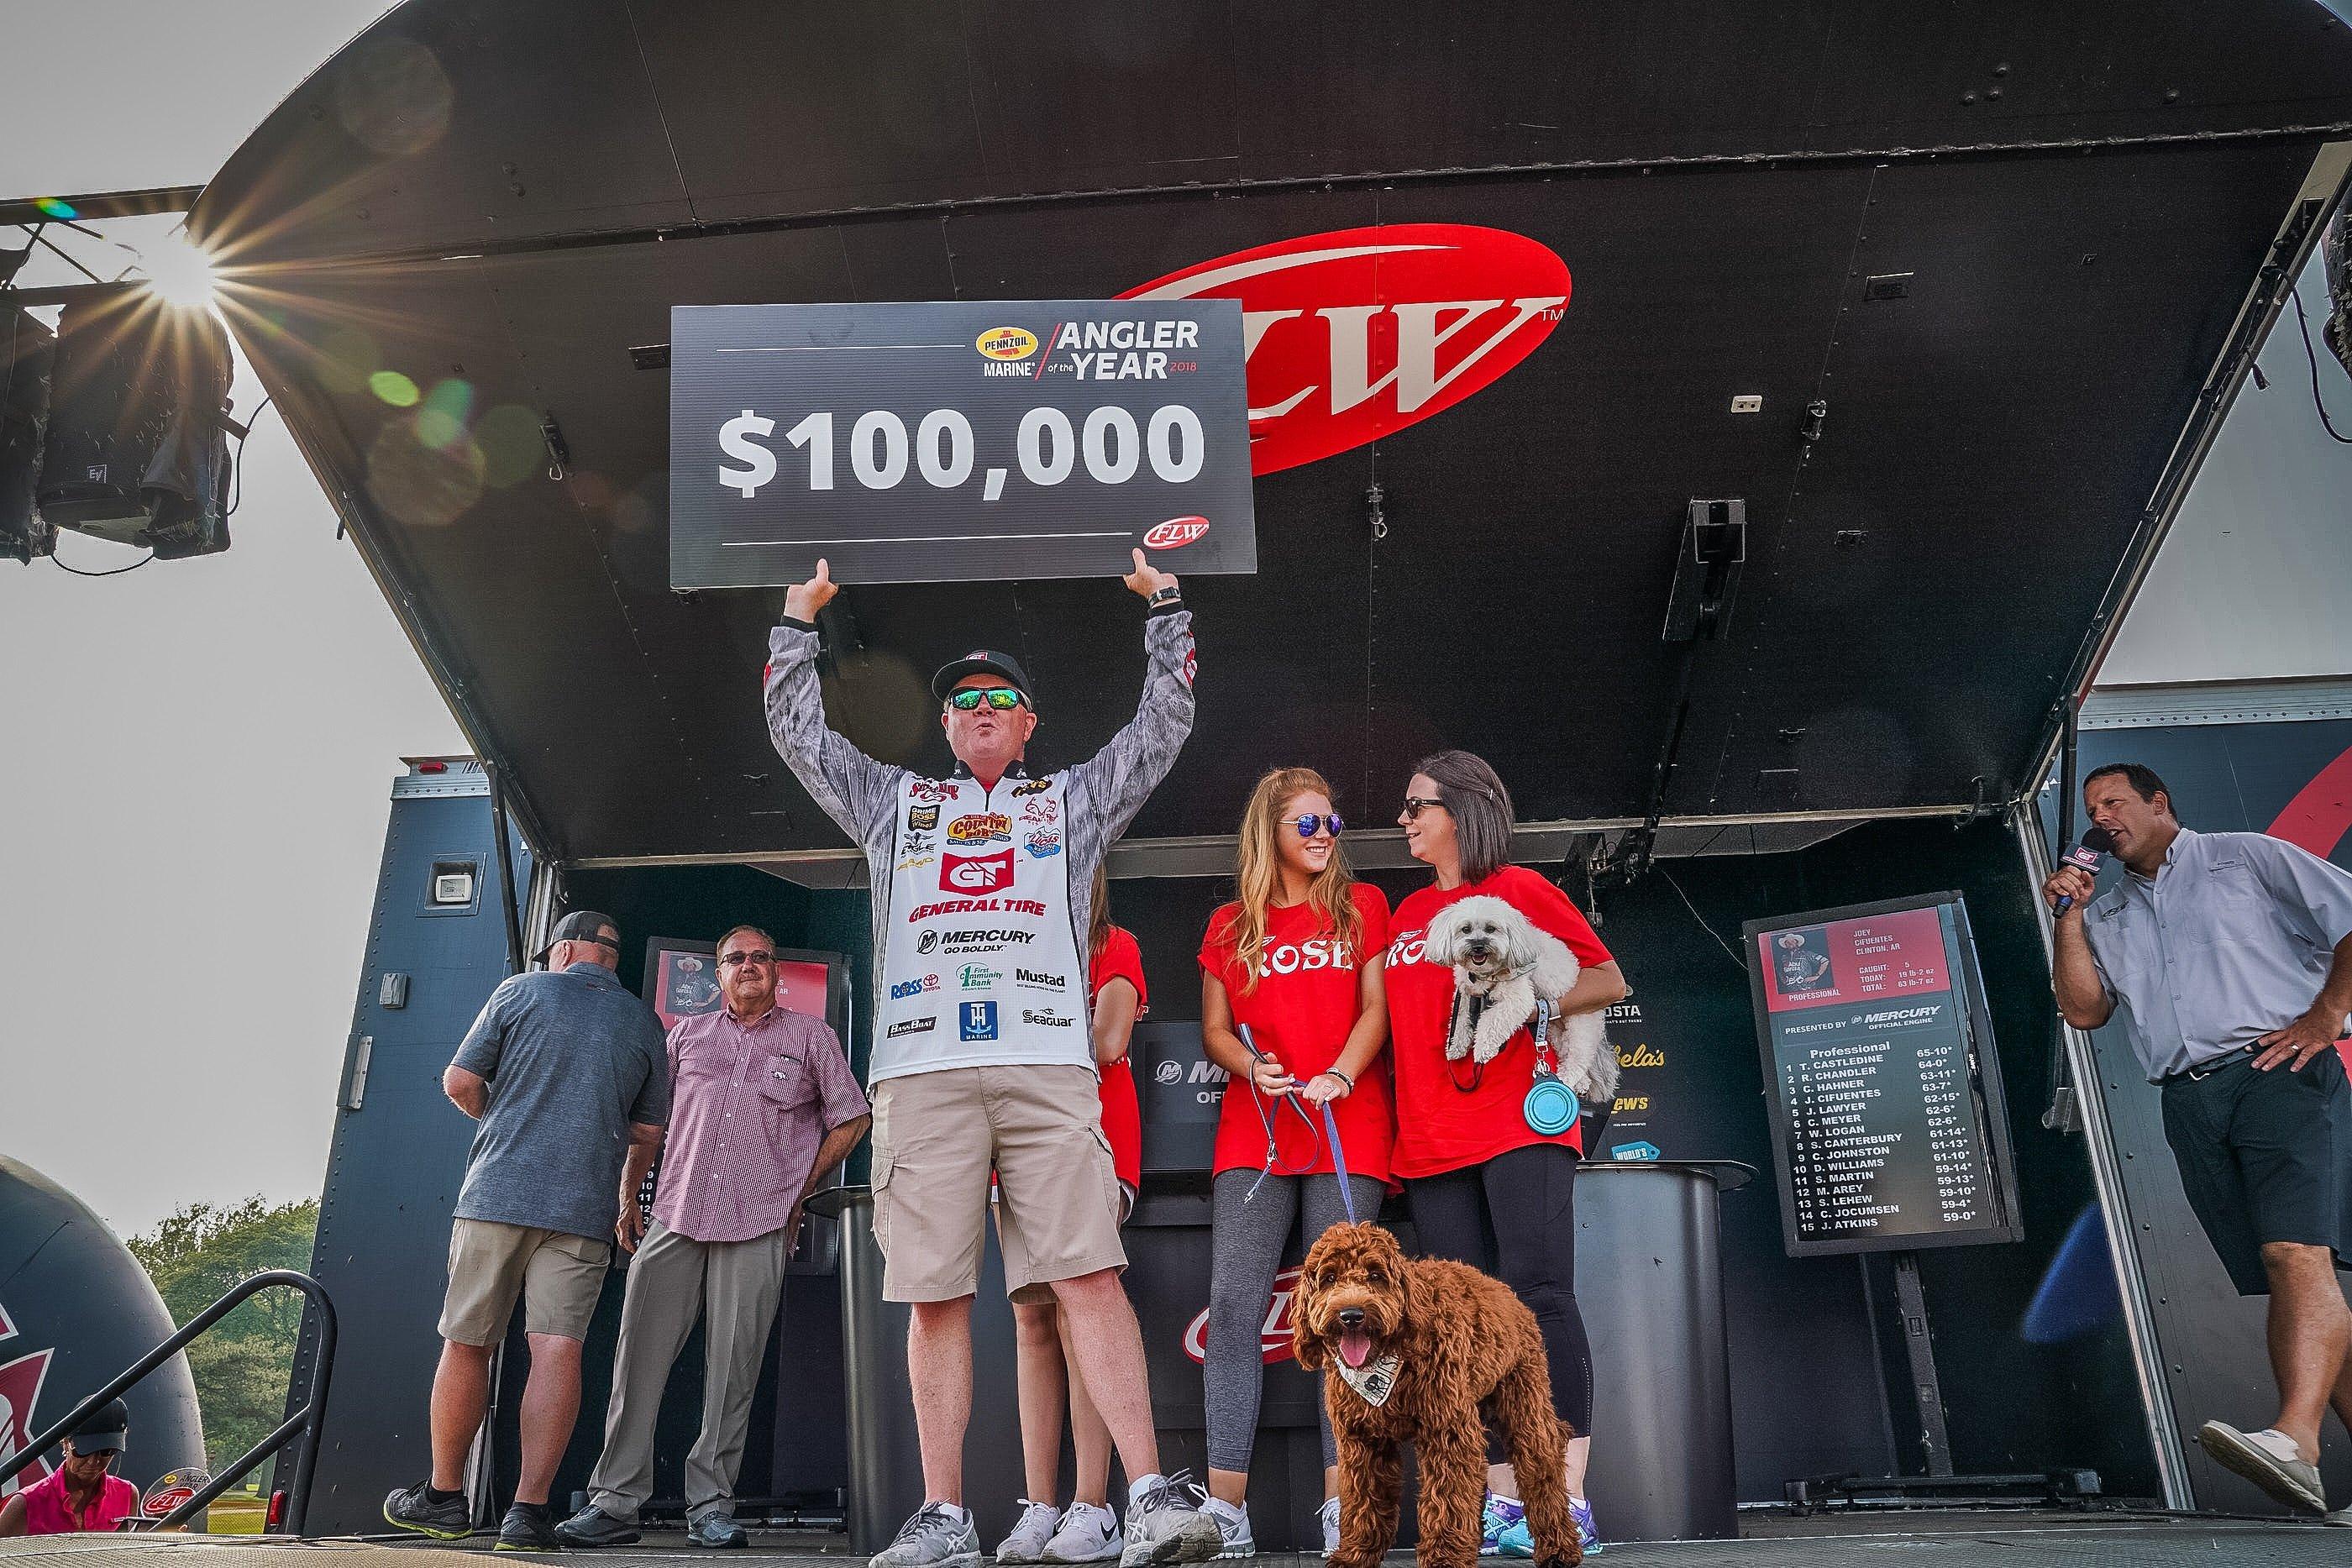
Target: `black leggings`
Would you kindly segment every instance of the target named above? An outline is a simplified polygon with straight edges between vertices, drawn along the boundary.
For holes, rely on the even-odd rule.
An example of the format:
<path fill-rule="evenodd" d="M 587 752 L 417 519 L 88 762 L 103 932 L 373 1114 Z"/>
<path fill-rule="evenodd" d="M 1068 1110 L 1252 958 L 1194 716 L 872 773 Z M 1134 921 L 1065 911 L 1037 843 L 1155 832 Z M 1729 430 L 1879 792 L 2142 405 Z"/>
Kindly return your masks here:
<path fill-rule="evenodd" d="M 1429 1256 L 1458 1260 L 1488 1272 L 1508 1285 L 1534 1313 L 1544 1342 L 1555 1408 L 1575 1436 L 1589 1436 L 1593 1406 L 1591 1347 L 1574 1291 L 1575 1237 L 1573 1187 L 1579 1158 L 1566 1146 L 1546 1144 L 1509 1150 L 1478 1165 L 1404 1184 L 1421 1251 Z M 1489 1459 L 1499 1464 L 1507 1457 L 1490 1432 Z"/>

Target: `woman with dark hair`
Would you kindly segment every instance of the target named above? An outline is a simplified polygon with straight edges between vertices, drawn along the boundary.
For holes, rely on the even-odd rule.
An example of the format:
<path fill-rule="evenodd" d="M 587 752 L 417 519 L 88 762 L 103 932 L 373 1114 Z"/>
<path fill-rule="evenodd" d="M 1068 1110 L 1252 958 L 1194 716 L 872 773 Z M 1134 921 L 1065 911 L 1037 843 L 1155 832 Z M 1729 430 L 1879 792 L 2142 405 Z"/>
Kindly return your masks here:
<path fill-rule="evenodd" d="M 1525 1028 L 1481 1068 L 1444 1056 L 1455 995 L 1452 968 L 1424 948 L 1430 923 L 1442 910 L 1474 894 L 1498 897 L 1570 948 L 1581 967 L 1578 981 L 1560 1003 L 1561 1013 L 1597 1012 L 1628 994 L 1622 972 L 1582 915 L 1556 886 L 1533 871 L 1507 864 L 1515 822 L 1508 791 L 1488 764 L 1469 753 L 1453 749 L 1427 758 L 1415 768 L 1399 820 L 1412 856 L 1432 866 L 1433 881 L 1406 897 L 1393 912 L 1385 971 L 1398 1121 L 1391 1168 L 1402 1179 L 1423 1250 L 1482 1269 L 1508 1283 L 1535 1313 L 1545 1343 L 1555 1404 L 1571 1431 L 1567 1469 L 1571 1501 L 1588 1555 L 1601 1549 L 1583 1488 L 1591 1413 L 1591 1354 L 1574 1291 L 1573 1182 L 1582 1152 L 1581 1121 L 1550 1135 L 1534 1130 L 1522 1109 L 1536 1069 L 1533 1040 Z M 1531 1557 L 1532 1548 L 1510 1467 L 1490 1462 L 1484 1552 Z"/>

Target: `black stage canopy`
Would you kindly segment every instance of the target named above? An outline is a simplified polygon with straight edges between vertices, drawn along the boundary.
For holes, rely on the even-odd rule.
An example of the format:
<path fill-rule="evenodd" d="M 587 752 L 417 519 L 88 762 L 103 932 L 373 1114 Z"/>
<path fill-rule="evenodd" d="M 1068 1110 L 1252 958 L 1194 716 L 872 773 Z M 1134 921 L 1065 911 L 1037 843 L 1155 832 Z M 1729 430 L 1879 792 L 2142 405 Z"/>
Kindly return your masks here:
<path fill-rule="evenodd" d="M 2203 5 L 1659 0 L 1647 5 L 911 0 L 835 5 L 746 0 L 408 0 L 316 73 L 237 151 L 195 206 L 194 228 L 228 264 L 230 319 L 404 622 L 547 849 L 571 860 L 766 855 L 841 844 L 767 745 L 757 685 L 780 590 L 675 595 L 666 582 L 667 337 L 674 303 L 1112 296 L 1237 251 L 1380 225 L 1465 225 L 1532 239 L 1565 263 L 1571 296 L 1525 361 L 1434 415 L 1257 479 L 1261 572 L 1188 583 L 1200 643 L 1199 729 L 1133 832 L 1156 839 L 1226 832 L 1263 767 L 1305 761 L 1331 775 L 1349 816 L 1384 818 L 1420 752 L 1460 744 L 1495 761 L 1530 821 L 1876 812 L 2008 800 L 2033 785 L 2053 720 L 2166 517 L 2342 170 L 2352 123 L 2352 33 L 2312 0 Z M 852 588 L 833 633 L 835 720 L 875 753 L 945 763 L 921 687 L 930 667 L 976 643 L 1015 649 L 1037 679 L 1044 761 L 1090 752 L 1130 711 L 1141 677 L 1138 606 L 1114 583 Z M 1727 626 L 1695 649 L 1660 638 L 1691 499 L 1744 500 L 1747 555 Z M 1313 370 L 1352 300 L 1341 289 L 1271 325 L 1265 348 Z M 1443 310 L 1441 372 L 1486 331 Z M 1341 393 L 1301 370 L 1307 419 Z"/>

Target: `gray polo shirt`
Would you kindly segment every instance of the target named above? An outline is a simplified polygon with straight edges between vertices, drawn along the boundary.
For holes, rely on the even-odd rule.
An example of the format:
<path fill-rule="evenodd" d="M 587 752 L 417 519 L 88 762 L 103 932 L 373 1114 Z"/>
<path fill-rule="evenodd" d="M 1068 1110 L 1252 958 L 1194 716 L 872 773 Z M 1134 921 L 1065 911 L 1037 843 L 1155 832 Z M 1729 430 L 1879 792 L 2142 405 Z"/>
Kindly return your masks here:
<path fill-rule="evenodd" d="M 2085 909 L 2084 931 L 2105 992 L 2123 1015 L 2129 1040 L 2152 1081 L 2242 1048 L 2310 1010 L 2329 970 L 2334 946 L 2352 931 L 2352 874 L 2281 840 L 2252 832 L 2200 833 L 2182 829 L 2153 879 L 2130 873 Z"/>
<path fill-rule="evenodd" d="M 633 1123 L 667 1126 L 672 1086 L 664 1032 L 656 1016 L 601 965 L 581 961 L 560 972 L 532 972 L 509 977 L 494 991 L 454 1058 L 454 1064 L 486 1078 L 489 1090 L 454 1215 L 601 1239 L 610 1236 L 618 1216 L 618 1188 Z"/>

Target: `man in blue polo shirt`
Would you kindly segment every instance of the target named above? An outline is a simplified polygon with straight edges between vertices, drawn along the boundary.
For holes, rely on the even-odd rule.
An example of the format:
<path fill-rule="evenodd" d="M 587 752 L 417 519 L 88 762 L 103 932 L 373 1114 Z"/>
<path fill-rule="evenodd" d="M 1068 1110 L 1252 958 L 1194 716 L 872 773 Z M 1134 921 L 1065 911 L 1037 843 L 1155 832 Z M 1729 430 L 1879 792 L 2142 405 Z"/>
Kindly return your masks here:
<path fill-rule="evenodd" d="M 520 1297 L 531 1363 L 520 1409 L 522 1464 L 496 1550 L 562 1550 L 549 1510 L 549 1489 L 578 1415 L 582 1346 L 602 1290 L 621 1206 L 625 1159 L 632 1145 L 658 1145 L 669 1115 L 671 1084 L 664 1035 L 656 1016 L 617 981 L 619 928 L 607 915 L 580 910 L 558 923 L 541 970 L 509 977 L 493 992 L 443 1077 L 447 1098 L 479 1123 L 455 1214 L 445 1304 L 438 1328 L 445 1343 L 431 1400 L 432 1475 L 389 1496 L 383 1512 L 393 1525 L 447 1540 L 469 1533 L 471 1516 L 463 1490 L 463 1462 L 487 1410 L 489 1360 Z"/>
<path fill-rule="evenodd" d="M 2061 1013 L 2078 1030 L 2098 1029 L 2120 1009 L 2134 1050 L 2162 1094 L 2163 1123 L 2190 1204 L 2241 1295 L 2269 1295 L 2269 1349 L 2282 1404 L 2271 1427 L 2249 1433 L 2209 1420 L 2198 1438 L 2211 1457 L 2291 1508 L 2319 1514 L 2327 1509 L 2317 1469 L 2321 1423 L 2329 1406 L 2352 1428 L 2352 1317 L 2336 1271 L 2352 1268 L 2352 1094 L 2339 1047 L 2352 1007 L 2352 874 L 2283 841 L 2257 833 L 2198 833 L 2180 825 L 2161 779 L 2137 763 L 2099 768 L 2084 781 L 2090 820 L 2109 833 L 2127 875 L 2101 898 L 2084 870 L 2063 866 L 2044 883 L 2045 899 L 2074 901 L 2056 919 L 2053 981 Z"/>

